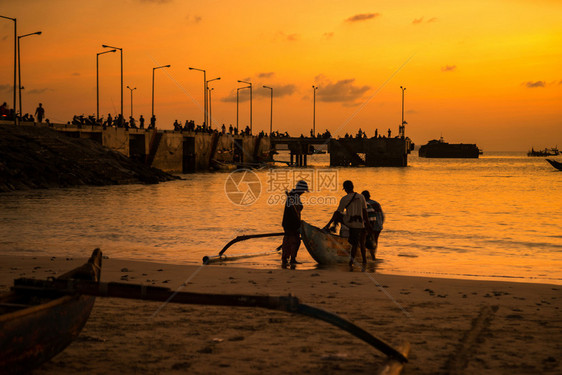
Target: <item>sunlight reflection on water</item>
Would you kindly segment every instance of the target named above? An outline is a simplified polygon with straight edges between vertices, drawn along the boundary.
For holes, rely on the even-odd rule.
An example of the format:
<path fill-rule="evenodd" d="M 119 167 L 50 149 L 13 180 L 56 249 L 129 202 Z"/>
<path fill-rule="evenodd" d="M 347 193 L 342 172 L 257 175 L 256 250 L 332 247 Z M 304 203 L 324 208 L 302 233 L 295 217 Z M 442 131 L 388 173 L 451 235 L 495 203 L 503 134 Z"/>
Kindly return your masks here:
<path fill-rule="evenodd" d="M 335 168 L 338 174 L 338 188 L 334 191 L 324 189 L 310 193 L 307 198 L 333 198 L 337 202 L 342 195 L 341 184 L 346 179 L 353 180 L 358 191 L 368 189 L 375 200 L 380 202 L 386 215 L 385 229 L 381 235 L 378 254 L 383 260 L 375 270 L 389 273 L 529 281 L 562 284 L 562 173 L 555 170 L 541 158 L 529 158 L 520 153 L 498 153 L 476 159 L 423 159 L 410 155 L 408 168 Z M 224 190 L 227 173 L 200 173 L 182 176 L 184 180 L 149 186 L 136 185 L 28 191 L 0 194 L 0 254 L 83 256 L 95 247 L 101 247 L 105 254 L 113 258 L 142 259 L 164 262 L 199 264 L 204 255 L 214 255 L 230 240 L 238 235 L 281 231 L 282 204 L 268 204 L 268 198 L 283 191 L 268 192 L 269 170 L 258 170 L 257 174 L 262 184 L 261 196 L 250 206 L 236 206 L 229 201 Z M 230 254 L 258 252 L 278 247 L 281 238 L 243 241 L 228 250 Z M 320 227 L 326 223 L 335 205 L 305 205 L 303 219 Z M 266 268 L 279 267 L 279 255 L 233 261 L 234 266 Z M 301 269 L 310 269 L 317 266 L 302 246 L 300 251 Z M 308 161 L 317 168 L 326 168 L 328 155 L 315 155 Z M 291 174 L 311 169 L 274 169 Z"/>

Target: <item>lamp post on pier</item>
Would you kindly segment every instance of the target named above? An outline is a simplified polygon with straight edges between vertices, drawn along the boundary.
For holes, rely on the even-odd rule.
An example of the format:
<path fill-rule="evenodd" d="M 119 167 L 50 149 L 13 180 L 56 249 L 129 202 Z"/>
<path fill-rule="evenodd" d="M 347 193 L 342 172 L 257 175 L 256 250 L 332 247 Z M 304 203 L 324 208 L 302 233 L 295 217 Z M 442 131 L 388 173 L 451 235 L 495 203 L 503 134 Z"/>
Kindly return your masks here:
<path fill-rule="evenodd" d="M 251 134 L 253 129 L 252 124 L 252 83 L 250 82 L 239 80 L 237 81 L 240 83 L 245 83 L 249 85 L 250 93 L 250 132 Z"/>
<path fill-rule="evenodd" d="M 20 39 L 28 36 L 37 35 L 41 35 L 42 31 L 38 31 L 38 32 L 31 33 L 23 35 L 17 37 L 18 65 L 18 84 L 19 106 L 19 112 L 20 116 L 23 116 L 22 107 L 22 97 L 21 92 L 22 88 L 21 81 L 21 61 L 20 50 L 21 52 L 20 43 Z"/>
<path fill-rule="evenodd" d="M 204 83 L 203 87 L 203 91 L 204 97 L 203 96 L 204 101 L 203 106 L 204 106 L 203 111 L 204 116 L 203 123 L 202 125 L 206 123 L 207 115 L 207 88 L 206 83 L 207 85 L 206 74 L 206 70 L 192 67 L 187 68 L 190 70 L 194 70 L 203 72 L 203 83 Z"/>
<path fill-rule="evenodd" d="M 218 77 L 216 78 L 215 78 L 205 81 L 206 94 L 205 101 L 207 106 L 206 113 L 205 123 L 206 123 L 208 127 L 210 124 L 210 101 L 209 96 L 208 96 L 210 91 L 209 90 L 208 83 L 214 81 L 219 80 L 222 78 Z"/>
<path fill-rule="evenodd" d="M 250 88 L 250 86 L 243 86 L 245 87 L 241 87 L 237 88 L 237 95 L 236 115 L 236 127 L 238 130 L 239 126 L 239 92 L 240 90 Z"/>
<path fill-rule="evenodd" d="M 401 124 L 399 130 L 399 137 L 404 137 L 405 135 L 405 125 L 407 124 L 405 120 L 404 119 L 404 95 L 406 88 L 407 87 L 400 86 L 400 88 L 402 92 L 402 119 Z"/>
<path fill-rule="evenodd" d="M 208 88 L 208 95 L 209 113 L 209 128 L 213 127 L 212 126 L 212 91 L 215 89 L 213 88 Z"/>
<path fill-rule="evenodd" d="M 119 47 L 114 47 L 106 45 L 102 45 L 103 48 L 108 48 L 118 50 L 120 51 L 121 63 L 121 83 L 120 87 L 121 99 L 121 105 L 120 110 L 121 118 L 123 118 L 123 49 Z"/>
<path fill-rule="evenodd" d="M 169 68 L 172 66 L 170 65 L 162 65 L 164 66 L 153 67 L 152 76 L 152 115 L 151 119 L 154 118 L 154 74 L 155 70 L 163 68 Z"/>
<path fill-rule="evenodd" d="M 109 53 L 116 52 L 116 49 L 112 49 L 114 50 L 110 50 L 103 52 L 97 53 L 96 56 L 96 107 L 96 120 L 99 121 L 99 56 L 103 54 Z"/>
<path fill-rule="evenodd" d="M 316 92 L 318 89 L 318 87 L 314 85 L 312 86 L 313 90 L 313 134 L 312 134 L 314 138 L 316 134 L 315 129 L 315 102 Z"/>
<path fill-rule="evenodd" d="M 131 106 L 130 117 L 133 117 L 133 91 L 137 89 L 135 86 L 135 88 L 131 88 L 131 87 L 127 85 L 127 87 L 130 91 L 131 101 L 130 99 Z"/>
<path fill-rule="evenodd" d="M 16 106 L 16 87 L 17 81 L 16 76 L 17 76 L 16 72 L 17 60 L 17 19 L 15 18 L 8 17 L 4 16 L 0 16 L 0 18 L 11 20 L 14 22 L 14 53 L 13 76 L 13 99 L 14 125 L 17 125 Z"/>
<path fill-rule="evenodd" d="M 263 85 L 263 88 L 269 89 L 271 91 L 270 94 L 270 130 L 269 134 L 271 138 L 272 130 L 272 117 L 273 99 L 273 88 L 265 85 Z"/>

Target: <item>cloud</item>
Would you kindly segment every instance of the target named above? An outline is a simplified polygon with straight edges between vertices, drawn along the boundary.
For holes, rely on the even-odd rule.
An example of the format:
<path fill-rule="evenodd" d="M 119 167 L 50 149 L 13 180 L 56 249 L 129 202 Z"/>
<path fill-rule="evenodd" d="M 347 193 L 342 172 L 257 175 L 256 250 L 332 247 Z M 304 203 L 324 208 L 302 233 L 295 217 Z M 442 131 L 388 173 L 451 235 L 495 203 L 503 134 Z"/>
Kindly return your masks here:
<path fill-rule="evenodd" d="M 0 87 L 0 93 L 10 93 L 14 90 L 12 90 L 12 86 L 8 84 L 1 84 Z"/>
<path fill-rule="evenodd" d="M 286 85 L 272 85 L 274 98 L 277 98 L 292 95 L 295 91 L 296 93 L 296 86 L 293 84 L 288 84 Z M 256 91 L 257 96 L 271 97 L 270 96 L 270 90 L 264 90 L 266 89 L 262 90 Z"/>
<path fill-rule="evenodd" d="M 346 22 L 351 22 L 349 23 L 356 22 L 365 21 L 371 19 L 373 19 L 380 16 L 380 14 L 378 13 L 365 13 L 363 14 L 358 14 L 348 18 L 347 20 L 346 18 Z"/>
<path fill-rule="evenodd" d="M 441 71 L 444 72 L 448 72 L 456 70 L 456 65 L 447 65 L 442 67 L 441 66 Z"/>
<path fill-rule="evenodd" d="M 136 0 L 142 3 L 147 3 L 162 4 L 169 3 L 173 0 Z"/>
<path fill-rule="evenodd" d="M 354 85 L 355 79 L 348 79 L 340 80 L 334 83 L 323 76 L 317 76 L 315 80 L 318 82 L 319 89 L 316 93 L 317 100 L 324 102 L 337 102 L 349 104 L 352 104 L 363 96 L 370 88 L 370 86 L 360 86 Z"/>
<path fill-rule="evenodd" d="M 529 81 L 524 83 L 525 87 L 530 88 L 536 88 L 540 87 L 543 88 L 546 86 L 546 82 L 544 81 L 539 81 L 531 82 L 533 81 Z"/>
<path fill-rule="evenodd" d="M 562 85 L 562 80 L 561 80 L 557 83 L 560 85 Z"/>
<path fill-rule="evenodd" d="M 269 78 L 273 77 L 275 73 L 273 72 L 265 72 L 263 73 L 259 73 L 257 76 L 260 78 Z"/>
<path fill-rule="evenodd" d="M 75 72 L 70 75 L 72 76 L 78 76 L 82 75 L 78 72 Z"/>
<path fill-rule="evenodd" d="M 424 23 L 424 19 L 424 17 L 422 17 L 420 18 L 414 19 L 412 22 L 413 25 L 417 25 L 423 23 Z M 433 18 L 428 19 L 425 23 L 432 23 L 438 20 L 437 19 L 436 17 L 435 17 L 431 17 Z"/>
<path fill-rule="evenodd" d="M 273 87 L 273 92 L 274 98 L 278 98 L 291 95 L 296 92 L 296 86 L 293 84 L 287 84 L 285 85 L 270 85 L 270 87 Z M 261 82 L 260 84 L 254 83 L 253 88 L 252 94 L 254 98 L 261 97 L 265 97 L 269 98 L 271 94 L 271 90 L 263 88 Z M 223 102 L 231 103 L 232 102 L 236 102 L 236 88 L 229 93 L 229 95 L 220 99 Z M 249 101 L 249 92 L 246 88 L 245 90 L 240 90 L 239 97 L 239 103 L 245 102 Z"/>
<path fill-rule="evenodd" d="M 202 21 L 202 17 L 197 15 L 187 15 L 186 18 L 187 23 L 194 24 L 198 24 Z"/>
<path fill-rule="evenodd" d="M 300 34 L 292 33 L 294 34 L 288 34 L 284 32 L 280 31 L 279 31 L 276 36 L 275 39 L 279 39 L 285 40 L 290 42 L 294 42 L 299 40 L 300 38 Z"/>
<path fill-rule="evenodd" d="M 415 110 L 409 109 L 411 110 L 406 110 L 405 113 L 408 114 L 416 114 L 420 113 L 416 110 Z"/>
<path fill-rule="evenodd" d="M 324 38 L 326 39 L 330 39 L 334 36 L 334 32 L 325 32 L 323 35 Z"/>

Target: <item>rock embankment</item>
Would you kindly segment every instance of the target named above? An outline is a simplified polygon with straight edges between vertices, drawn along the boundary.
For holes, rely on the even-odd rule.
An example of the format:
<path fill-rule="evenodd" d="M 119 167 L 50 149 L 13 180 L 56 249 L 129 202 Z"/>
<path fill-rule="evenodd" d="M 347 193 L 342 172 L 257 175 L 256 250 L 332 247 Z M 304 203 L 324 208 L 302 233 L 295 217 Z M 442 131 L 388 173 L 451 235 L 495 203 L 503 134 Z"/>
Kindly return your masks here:
<path fill-rule="evenodd" d="M 0 192 L 28 189 L 66 187 L 85 185 L 101 186 L 106 185 L 138 183 L 145 183 L 150 184 L 177 179 L 177 177 L 135 161 L 117 152 L 111 150 L 94 141 L 87 139 L 72 138 L 48 128 L 7 125 L 0 124 Z"/>

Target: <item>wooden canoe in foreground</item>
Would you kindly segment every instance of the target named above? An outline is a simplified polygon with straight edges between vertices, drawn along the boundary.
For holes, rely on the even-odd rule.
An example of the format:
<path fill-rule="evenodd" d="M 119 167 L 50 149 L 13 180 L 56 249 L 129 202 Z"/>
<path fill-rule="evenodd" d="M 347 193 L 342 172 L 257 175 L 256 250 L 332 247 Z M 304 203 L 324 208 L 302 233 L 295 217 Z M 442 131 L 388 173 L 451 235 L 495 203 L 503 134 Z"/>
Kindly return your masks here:
<path fill-rule="evenodd" d="M 101 266 L 101 252 L 97 248 L 87 264 L 55 279 L 41 280 L 24 278 L 16 279 L 14 283 L 13 292 L 2 298 L 3 309 L 15 309 L 10 312 L 3 310 L 3 314 L 0 318 L 0 373 L 19 373 L 28 371 L 46 361 L 64 349 L 80 332 L 88 318 L 96 296 L 110 297 L 163 302 L 162 308 L 168 303 L 192 304 L 222 306 L 255 307 L 298 314 L 324 321 L 347 332 L 387 355 L 388 359 L 387 364 L 381 369 L 383 374 L 397 374 L 408 360 L 409 344 L 395 348 L 352 323 L 330 312 L 302 303 L 294 296 L 241 295 L 198 293 L 174 291 L 168 288 L 115 282 L 105 283 L 99 281 Z"/>
<path fill-rule="evenodd" d="M 76 293 L 71 294 L 54 291 L 46 294 L 29 293 L 24 290 L 15 289 L 10 293 L 0 296 L 0 374 L 14 374 L 27 372 L 45 362 L 63 350 L 77 337 L 87 321 L 94 304 L 95 297 Z M 74 280 L 82 280 L 96 282 L 100 281 L 101 263 L 101 251 L 96 249 L 86 264 L 64 274 L 56 279 L 61 281 Z"/>

